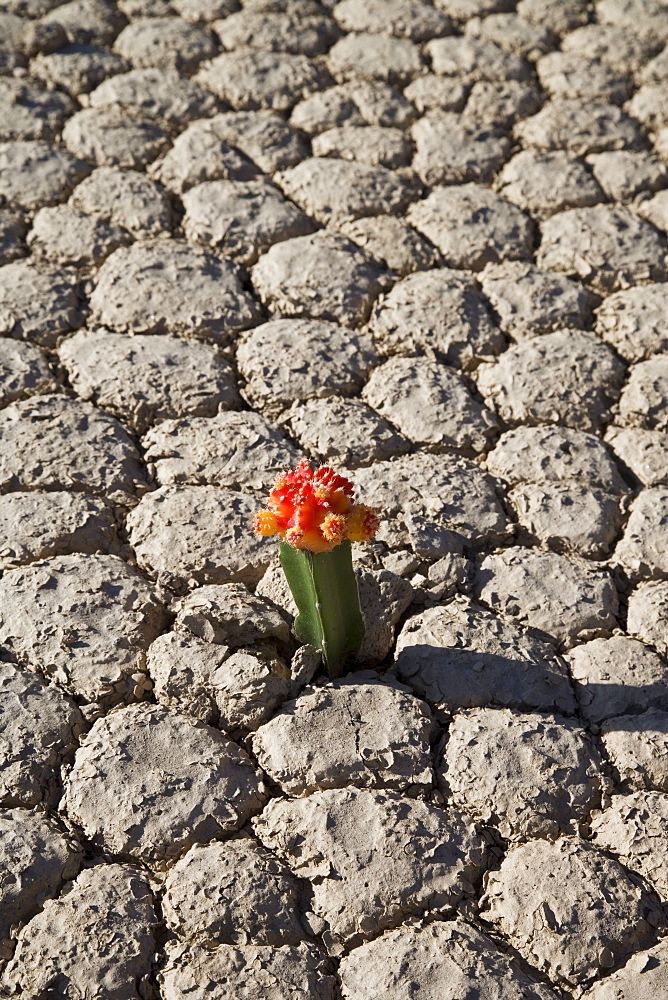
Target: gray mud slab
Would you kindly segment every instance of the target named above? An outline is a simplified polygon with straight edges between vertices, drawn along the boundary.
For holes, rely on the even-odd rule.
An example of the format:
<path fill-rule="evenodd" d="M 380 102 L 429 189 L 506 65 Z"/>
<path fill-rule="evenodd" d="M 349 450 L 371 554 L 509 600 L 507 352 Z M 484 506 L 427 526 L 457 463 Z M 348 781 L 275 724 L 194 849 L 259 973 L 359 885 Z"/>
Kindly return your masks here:
<path fill-rule="evenodd" d="M 578 483 L 564 482 L 545 484 L 528 484 L 517 487 L 509 492 L 508 500 L 515 513 L 524 537 L 537 540 L 543 547 L 562 553 L 578 553 L 586 558 L 599 559 L 608 555 L 615 541 L 623 520 L 618 498 L 598 490 L 591 490 Z"/>
<path fill-rule="evenodd" d="M 69 119 L 63 130 L 63 140 L 68 150 L 75 156 L 101 166 L 117 166 L 140 170 L 155 159 L 169 147 L 168 132 L 151 116 L 113 104 L 99 107 L 85 108 Z"/>
<path fill-rule="evenodd" d="M 403 436 L 414 443 L 426 445 L 438 450 L 454 449 L 467 456 L 486 451 L 498 432 L 496 421 L 492 413 L 473 398 L 464 380 L 456 373 L 444 365 L 425 359 L 393 358 L 374 370 L 362 393 L 363 399 L 378 413 L 391 422 Z"/>
<path fill-rule="evenodd" d="M 214 948 L 198 945 L 180 945 L 170 949 L 168 962 L 160 976 L 163 1000 L 181 1000 L 185 995 L 195 1000 L 207 1000 L 213 990 L 221 997 L 227 996 L 236 1000 L 261 1000 L 269 995 L 277 1000 L 288 1000 L 301 994 L 317 1000 L 335 1000 L 336 980 L 330 971 L 330 964 L 320 950 L 311 944 L 290 945 L 273 947 L 253 945 L 243 946 L 220 945 Z"/>
<path fill-rule="evenodd" d="M 66 94 L 56 91 L 49 91 L 40 84 L 6 76 L 1 76 L 0 81 L 0 140 L 52 140 L 59 135 L 68 116 L 74 112 L 76 105 Z"/>
<path fill-rule="evenodd" d="M 481 184 L 469 183 L 436 188 L 424 200 L 411 205 L 406 218 L 416 229 L 433 242 L 440 251 L 447 266 L 480 271 L 486 264 L 499 262 L 504 259 L 519 260 L 531 258 L 533 241 L 533 227 L 530 218 L 510 202 Z"/>
<path fill-rule="evenodd" d="M 652 707 L 642 714 L 618 716 L 607 720 L 601 724 L 601 740 L 621 787 L 630 790 L 646 790 L 668 791 L 668 711 Z"/>
<path fill-rule="evenodd" d="M 165 192 L 153 181 L 135 171 L 117 167 L 99 167 L 77 186 L 70 199 L 70 204 L 84 212 L 108 218 L 114 223 L 139 239 L 170 235 L 172 223 L 172 210 Z"/>
<path fill-rule="evenodd" d="M 127 67 L 125 61 L 118 55 L 98 45 L 73 44 L 51 53 L 40 53 L 31 63 L 31 72 L 47 86 L 52 89 L 60 88 L 68 92 L 71 96 L 79 98 L 92 90 L 109 75 L 123 72 Z"/>
<path fill-rule="evenodd" d="M 127 231 L 104 219 L 81 212 L 68 204 L 41 208 L 33 220 L 33 226 L 26 239 L 27 245 L 36 259 L 42 259 L 64 266 L 97 267 L 115 250 L 130 243 L 133 238 Z"/>
<path fill-rule="evenodd" d="M 477 880 L 483 870 L 485 855 L 484 842 L 454 809 L 446 811 L 390 792 L 348 788 L 320 791 L 302 799 L 272 800 L 253 822 L 253 829 L 263 842 L 289 863 L 294 873 L 311 881 L 313 911 L 324 923 L 323 932 L 331 950 L 340 951 L 342 945 L 352 948 L 379 931 L 398 925 L 411 915 L 433 910 L 437 912 L 450 909 L 463 896 L 472 892 L 472 880 Z"/>
<path fill-rule="evenodd" d="M 409 926 L 388 932 L 370 942 L 363 944 L 342 959 L 340 969 L 344 997 L 348 1000 L 371 1000 L 384 995 L 399 995 L 407 989 L 415 1000 L 425 1000 L 436 995 L 445 1000 L 459 1000 L 473 979 L 485 1000 L 556 1000 L 557 995 L 548 986 L 532 982 L 519 966 L 486 935 L 462 920 L 449 921 L 435 921 L 425 925 Z"/>
<path fill-rule="evenodd" d="M 636 147 L 640 144 L 641 136 L 639 124 L 614 104 L 573 98 L 569 97 L 550 100 L 536 115 L 518 122 L 514 129 L 515 136 L 523 145 L 545 150 L 566 149 L 570 154 L 583 155 L 605 151 Z"/>
<path fill-rule="evenodd" d="M 375 167 L 327 156 L 317 156 L 312 159 L 307 159 L 279 175 L 277 179 L 283 191 L 307 213 L 323 224 L 342 222 L 346 220 L 383 214 L 402 213 L 411 197 L 411 185 L 388 169 L 380 166 Z"/>
<path fill-rule="evenodd" d="M 113 509 L 97 498 L 67 491 L 27 491 L 0 495 L 0 570 L 13 569 L 45 558 L 76 553 L 119 553 L 120 546 Z"/>
<path fill-rule="evenodd" d="M 492 41 L 504 49 L 534 61 L 542 54 L 554 47 L 556 42 L 550 30 L 515 13 L 503 11 L 491 14 L 480 21 L 474 18 L 467 22 L 464 33 L 468 36 Z"/>
<path fill-rule="evenodd" d="M 349 786 L 408 790 L 411 786 L 430 785 L 432 780 L 429 752 L 429 740 L 432 726 L 430 709 L 400 685 L 379 683 L 374 675 L 352 674 L 326 688 L 307 689 L 296 701 L 286 703 L 281 711 L 255 733 L 252 742 L 253 750 L 261 767 L 291 796 L 304 796 L 322 789 Z M 327 744 L 322 745 L 321 730 L 328 733 Z"/>
<path fill-rule="evenodd" d="M 515 261 L 504 261 L 503 263 L 487 265 L 480 277 L 482 289 L 498 315 L 502 329 L 517 341 L 561 328 L 587 329 L 590 323 L 592 311 L 596 298 L 579 284 L 555 272 L 541 271 L 529 262 Z"/>
<path fill-rule="evenodd" d="M 266 9 L 239 11 L 214 22 L 214 29 L 219 39 L 227 50 L 246 47 L 254 49 L 284 52 L 314 56 L 324 53 L 339 36 L 335 23 L 328 17 L 316 15 L 319 9 L 314 3 L 309 11 L 306 4 L 301 11 L 298 4 L 291 10 L 288 5 L 278 5 L 278 10 Z"/>
<path fill-rule="evenodd" d="M 340 125 L 361 126 L 365 125 L 404 128 L 416 118 L 416 111 L 409 99 L 394 87 L 380 80 L 369 80 L 359 77 L 352 82 L 338 84 L 306 98 L 295 107 L 290 118 L 291 125 L 310 135 L 318 134 Z"/>
<path fill-rule="evenodd" d="M 34 209 L 65 200 L 73 186 L 89 172 L 89 166 L 60 146 L 41 140 L 20 141 L 0 143 L 0 196 L 11 204 L 29 209 Z"/>
<path fill-rule="evenodd" d="M 411 133 L 416 149 L 413 167 L 424 184 L 431 186 L 443 184 L 490 181 L 503 164 L 510 154 L 510 142 L 501 130 L 487 125 L 474 116 L 469 120 L 464 116 L 451 112 L 434 110 L 429 112 L 412 126 Z"/>
<path fill-rule="evenodd" d="M 206 27 L 190 23 L 178 17 L 149 17 L 136 19 L 125 27 L 115 40 L 114 48 L 120 55 L 137 68 L 156 66 L 191 74 L 203 60 L 210 58 L 216 53 L 218 48 L 212 34 Z"/>
<path fill-rule="evenodd" d="M 294 205 L 282 197 L 278 189 L 266 181 L 260 179 L 247 181 L 218 180 L 195 185 L 182 197 L 185 208 L 184 229 L 189 241 L 220 249 L 223 256 L 232 258 L 240 263 L 251 264 L 256 262 L 259 254 L 284 240 L 309 234 L 315 229 L 315 224 Z"/>
<path fill-rule="evenodd" d="M 190 165 L 191 169 L 209 169 L 231 150 L 246 159 L 256 174 L 259 170 L 269 174 L 290 168 L 307 156 L 307 147 L 299 133 L 284 120 L 280 113 L 270 110 L 228 112 L 217 115 L 209 121 L 200 121 L 183 133 L 183 147 L 177 139 L 173 150 L 180 148 L 180 155 L 177 160 Z M 200 160 L 204 163 L 191 163 L 191 158 Z M 202 176 L 201 181 L 217 178 Z M 250 178 L 241 176 L 239 181 Z"/>
<path fill-rule="evenodd" d="M 54 394 L 29 398 L 7 407 L 0 414 L 0 488 L 3 492 L 38 489 L 86 492 L 124 506 L 132 506 L 147 488 L 146 471 L 132 439 L 119 422 L 89 403 Z"/>
<path fill-rule="evenodd" d="M 628 103 L 628 112 L 649 128 L 654 129 L 666 124 L 667 116 L 661 100 L 662 88 L 660 84 L 643 84 Z"/>
<path fill-rule="evenodd" d="M 253 837 L 241 835 L 231 840 L 203 845 L 196 844 L 171 868 L 165 883 L 164 911 L 168 927 L 184 940 L 243 946 L 254 945 L 268 946 L 297 945 L 309 935 L 301 920 L 303 890 L 301 881 L 269 851 Z"/>
<path fill-rule="evenodd" d="M 663 658 L 650 647 L 636 639 L 625 635 L 615 635 L 607 639 L 599 638 L 573 647 L 566 656 L 582 716 L 595 730 L 605 719 L 610 719 L 612 728 L 616 716 L 636 715 L 650 708 L 668 710 L 668 666 Z"/>
<path fill-rule="evenodd" d="M 55 989 L 66 998 L 97 996 L 141 1000 L 152 995 L 150 978 L 156 945 L 154 934 L 158 928 L 158 917 L 150 885 L 143 872 L 125 865 L 99 864 L 83 871 L 76 880 L 67 884 L 62 895 L 47 902 L 41 912 L 22 928 L 13 959 L 4 970 L 3 983 L 12 992 L 33 1000 Z"/>
<path fill-rule="evenodd" d="M 503 196 L 538 219 L 548 218 L 556 213 L 568 209 L 595 205 L 604 199 L 603 191 L 582 160 L 561 151 L 541 151 L 527 148 L 518 153 L 503 167 L 496 181 L 496 187 Z"/>
<path fill-rule="evenodd" d="M 412 159 L 413 145 L 408 137 L 398 129 L 372 125 L 358 126 L 349 125 L 330 129 L 313 138 L 312 147 L 315 157 L 331 157 L 361 162 L 373 166 L 379 166 L 395 169 L 408 166 Z"/>
<path fill-rule="evenodd" d="M 607 195 L 615 201 L 626 202 L 632 201 L 638 196 L 647 196 L 665 186 L 668 175 L 668 168 L 661 160 L 649 157 L 645 153 L 622 150 L 589 155 L 586 162 L 591 166 L 594 176 Z M 645 213 L 653 199 L 648 204 L 639 205 L 641 215 L 648 217 Z"/>
<path fill-rule="evenodd" d="M 274 419 L 293 403 L 337 395 L 348 396 L 356 395 L 379 358 L 370 336 L 317 318 L 278 318 L 261 325 L 241 339 L 237 353 L 237 365 L 246 382 L 242 393 L 250 404 Z"/>
<path fill-rule="evenodd" d="M 648 221 L 663 233 L 668 233 L 668 198 L 665 191 L 661 191 L 649 200 L 642 203 L 639 207 L 638 214 Z"/>
<path fill-rule="evenodd" d="M 179 484 L 160 488 L 146 495 L 128 517 L 129 538 L 140 567 L 157 579 L 161 585 L 181 592 L 194 584 L 238 582 L 254 585 L 262 575 L 271 557 L 266 541 L 252 534 L 252 523 L 258 504 L 250 495 L 210 486 L 192 486 Z"/>
<path fill-rule="evenodd" d="M 111 45 L 115 38 L 128 22 L 122 12 L 113 5 L 103 0 L 72 0 L 62 5 L 57 5 L 58 10 L 52 9 L 55 5 L 48 0 L 48 11 L 44 13 L 44 20 L 48 23 L 56 22 L 62 26 L 70 43 L 95 43 L 101 45 Z"/>
<path fill-rule="evenodd" d="M 584 53 L 621 72 L 628 74 L 639 72 L 644 64 L 649 62 L 662 47 L 663 36 L 647 18 L 648 10 L 641 7 L 643 22 L 635 21 L 640 30 L 629 31 L 629 7 L 626 12 L 626 24 L 614 23 L 614 19 L 606 23 L 584 25 L 573 31 L 564 40 L 563 49 L 569 52 Z"/>
<path fill-rule="evenodd" d="M 636 284 L 642 285 L 666 279 L 666 238 L 647 222 L 626 208 L 601 205 L 587 208 L 574 208 L 554 215 L 543 224 L 541 244 L 536 256 L 538 266 L 547 270 L 555 270 L 580 279 L 596 291 L 601 293 L 614 292 Z"/>
<path fill-rule="evenodd" d="M 265 493 L 267 487 L 286 466 L 293 467 L 300 457 L 296 448 L 264 417 L 253 411 L 224 411 L 208 417 L 184 417 L 180 419 L 163 421 L 151 429 L 143 439 L 145 458 L 160 485 L 169 485 L 173 483 L 210 484 L 244 491 Z M 299 413 L 303 412 L 309 404 L 299 402 Z M 324 401 L 314 400 L 315 406 L 320 407 Z"/>
<path fill-rule="evenodd" d="M 508 79 L 523 80 L 529 75 L 530 69 L 526 61 L 518 56 L 506 51 L 494 41 L 457 36 L 431 40 L 425 47 L 431 59 L 433 71 L 440 76 L 464 76 L 477 80 L 493 80 L 502 81 Z M 442 0 L 441 6 L 445 11 L 458 19 L 464 19 L 490 13 L 499 6 L 497 0 L 483 4 L 482 8 L 478 8 L 475 2 L 470 6 L 466 0 Z"/>
<path fill-rule="evenodd" d="M 28 673 L 11 663 L 1 663 L 0 668 L 0 743 L 2 759 L 0 766 L 0 801 L 4 807 L 22 806 L 31 807 L 43 802 L 54 806 L 59 797 L 61 764 L 71 758 L 78 737 L 84 728 L 84 719 L 75 704 L 55 686 L 46 684 L 38 675 Z"/>
<path fill-rule="evenodd" d="M 410 0 L 343 0 L 333 9 L 333 16 L 342 28 L 349 31 L 380 33 L 388 33 L 397 37 L 406 37 L 418 42 L 426 41 L 433 37 L 451 34 L 453 24 L 446 14 L 424 3 Z"/>
<path fill-rule="evenodd" d="M 668 493 L 664 487 L 657 487 L 643 490 L 632 504 L 624 534 L 616 548 L 614 558 L 616 562 L 624 567 L 631 578 L 665 578 L 668 574 L 668 534 L 666 528 L 668 521 Z"/>
<path fill-rule="evenodd" d="M 645 486 L 666 485 L 668 481 L 668 442 L 663 431 L 636 427 L 622 428 L 611 425 L 606 432 L 605 440 L 610 446 L 613 452 L 639 482 Z"/>
<path fill-rule="evenodd" d="M 194 843 L 204 843 L 240 828 L 264 802 L 264 786 L 247 753 L 218 731 L 157 705 L 139 704 L 97 720 L 75 754 L 74 764 L 66 779 L 63 809 L 99 850 L 103 849 L 114 855 L 139 859 L 161 867 L 179 857 Z"/>
<path fill-rule="evenodd" d="M 402 616 L 411 604 L 413 589 L 409 581 L 402 578 L 387 568 L 376 570 L 366 570 L 361 568 L 357 571 L 360 600 L 360 605 L 365 624 L 365 635 L 356 657 L 360 664 L 377 664 L 382 662 L 390 652 L 394 644 L 396 628 Z"/>
<path fill-rule="evenodd" d="M 235 51 L 225 52 L 201 67 L 196 80 L 238 111 L 271 110 L 287 112 L 301 99 L 313 92 L 323 89 L 332 80 L 322 64 L 301 54 L 277 53 L 242 48 Z"/>
<path fill-rule="evenodd" d="M 425 270 L 437 264 L 440 259 L 438 252 L 432 245 L 401 219 L 391 216 L 380 215 L 352 220 L 345 220 L 338 224 L 339 231 L 371 257 L 379 261 L 402 277 L 412 272 Z"/>
<path fill-rule="evenodd" d="M 409 442 L 394 430 L 390 424 L 373 409 L 360 400 L 336 396 L 296 401 L 282 414 L 281 421 L 285 428 L 306 452 L 320 462 L 332 464 L 337 463 L 350 469 L 393 457 L 409 450 Z"/>
<path fill-rule="evenodd" d="M 665 284 L 657 284 L 622 290 L 608 296 L 596 311 L 596 332 L 628 362 L 637 362 L 646 360 L 656 353 L 666 353 L 668 349 L 668 339 L 663 324 L 663 319 L 668 308 L 668 290 Z"/>
<path fill-rule="evenodd" d="M 591 58 L 585 53 L 554 51 L 543 56 L 536 62 L 536 70 L 541 86 L 554 100 L 567 99 L 578 99 L 582 101 L 590 98 L 601 104 L 622 104 L 632 91 L 631 80 L 627 75 L 606 65 L 595 58 Z M 557 128 L 558 115 L 552 113 L 552 124 L 549 116 L 544 116 L 542 123 L 544 129 Z"/>
<path fill-rule="evenodd" d="M 2 833 L 2 852 L 3 886 L 0 896 L 0 953 L 3 959 L 11 958 L 13 941 L 20 924 L 38 913 L 45 901 L 58 894 L 67 880 L 75 877 L 81 867 L 83 851 L 78 842 L 57 823 L 38 810 L 10 809 L 0 812 L 0 829 Z"/>
<path fill-rule="evenodd" d="M 481 293 L 472 273 L 451 268 L 439 268 L 406 277 L 378 299 L 370 323 L 370 328 L 381 349 L 386 353 L 411 355 L 435 351 L 450 365 L 467 369 L 475 367 L 483 358 L 498 355 L 505 347 L 505 339 L 495 323 L 488 301 Z"/>
<path fill-rule="evenodd" d="M 650 359 L 631 366 L 627 381 L 623 388 L 619 401 L 617 422 L 621 425 L 665 432 L 668 427 L 667 405 L 668 401 L 668 354 L 657 354 Z"/>
<path fill-rule="evenodd" d="M 147 670 L 151 679 L 156 699 L 159 703 L 199 721 L 214 725 L 233 738 L 242 738 L 268 720 L 273 714 L 293 693 L 294 682 L 289 664 L 279 653 L 275 643 L 267 642 L 246 648 L 237 648 L 204 641 L 187 632 L 166 632 L 154 641 L 147 652 Z"/>
<path fill-rule="evenodd" d="M 498 483 L 473 462 L 465 458 L 451 456 L 446 463 L 441 457 L 424 452 L 420 452 L 356 471 L 354 476 L 359 495 L 370 505 L 384 512 L 384 516 L 389 519 L 408 514 L 425 525 L 438 526 L 451 532 L 465 545 L 476 545 L 484 540 L 491 542 L 499 540 L 506 535 L 508 524 L 500 499 L 501 491 Z"/>
<path fill-rule="evenodd" d="M 180 338 L 162 335 L 137 335 L 132 337 L 103 331 L 81 331 L 60 344 L 59 357 L 67 371 L 72 387 L 80 398 L 93 401 L 96 406 L 120 419 L 136 434 L 143 434 L 153 425 L 168 419 L 190 416 L 215 416 L 219 410 L 231 409 L 240 403 L 234 372 L 230 364 L 215 347 L 203 343 L 187 342 Z"/>
<path fill-rule="evenodd" d="M 252 646 L 255 641 L 269 639 L 285 644 L 289 642 L 289 627 L 280 612 L 268 601 L 252 593 L 241 583 L 232 583 L 218 586 L 204 586 L 196 589 L 173 605 L 176 612 L 175 629 L 187 632 L 207 642 L 235 647 Z"/>
<path fill-rule="evenodd" d="M 585 994 L 586 1000 L 644 1000 L 645 996 L 660 995 L 661 991 L 665 990 L 668 979 L 668 948 L 664 940 L 655 946 L 632 956 L 621 969 L 613 973 L 594 986 Z"/>
<path fill-rule="evenodd" d="M 612 454 L 595 434 L 576 429 L 552 425 L 534 427 L 523 425 L 501 435 L 496 445 L 486 456 L 486 466 L 493 475 L 516 486 L 524 482 L 547 484 L 573 481 L 590 488 L 598 487 L 611 494 L 623 493 L 628 489 Z"/>
<path fill-rule="evenodd" d="M 545 714 L 532 714 L 488 708 L 481 708 L 458 714 L 450 727 L 441 763 L 437 767 L 437 781 L 445 794 L 450 793 L 452 804 L 480 822 L 493 826 L 506 839 L 556 838 L 560 834 L 577 832 L 600 802 L 602 763 L 598 752 L 582 727 L 576 722 Z"/>
<path fill-rule="evenodd" d="M 90 298 L 93 318 L 103 325 L 119 332 L 146 333 L 161 332 L 226 344 L 241 330 L 257 324 L 260 319 L 259 309 L 243 290 L 232 264 L 178 242 L 166 244 L 161 241 L 135 245 L 113 253 L 98 273 L 95 289 Z"/>
<path fill-rule="evenodd" d="M 661 898 L 665 898 L 668 893 L 668 869 L 661 845 L 667 835 L 668 821 L 668 796 L 655 792 L 640 792 L 627 796 L 614 796 L 610 807 L 596 819 L 592 825 L 593 842 L 600 848 L 615 851 L 626 866 L 644 877 L 650 885 L 654 887 Z"/>
<path fill-rule="evenodd" d="M 609 571 L 581 558 L 514 546 L 485 557 L 476 571 L 475 591 L 482 601 L 507 618 L 544 631 L 552 640 L 568 648 L 578 640 L 609 635 L 616 626 L 619 598 L 613 578 Z"/>
<path fill-rule="evenodd" d="M 80 326 L 83 320 L 80 310 L 78 281 L 74 272 L 46 262 L 38 264 L 32 260 L 11 262 L 0 268 L 0 335 L 23 339 L 45 348 L 52 348 L 59 338 Z"/>
<path fill-rule="evenodd" d="M 656 929 L 666 922 L 655 897 L 649 893 L 640 879 L 626 871 L 620 863 L 592 845 L 575 837 L 563 837 L 554 843 L 538 840 L 513 848 L 505 857 L 499 870 L 489 873 L 481 903 L 481 914 L 512 943 L 522 957 L 539 970 L 550 970 L 551 977 L 566 987 L 589 983 L 604 970 L 624 961 L 635 952 L 654 943 Z M 607 901 L 604 909 L 600 902 L 602 895 Z"/>
<path fill-rule="evenodd" d="M 335 43 L 328 53 L 327 66 L 333 77 L 339 82 L 359 78 L 371 80 L 382 80 L 399 85 L 408 83 L 422 72 L 425 65 L 419 47 L 407 38 L 397 38 L 389 35 L 367 32 L 351 33 Z"/>
<path fill-rule="evenodd" d="M 399 678 L 435 708 L 448 713 L 462 708 L 491 706 L 574 714 L 575 701 L 565 664 L 545 636 L 501 621 L 495 614 L 460 597 L 450 603 L 429 609 L 408 618 L 397 639 L 395 668 Z"/>
<path fill-rule="evenodd" d="M 225 128 L 219 128 L 220 119 L 227 117 L 223 115 L 195 122 L 179 135 L 166 155 L 155 161 L 148 169 L 149 176 L 174 193 L 181 195 L 195 185 L 216 180 L 229 180 L 248 181 L 258 176 L 262 172 L 256 164 L 230 141 L 221 138 L 228 132 Z M 287 166 L 300 157 L 287 155 Z M 271 124 L 278 126 L 270 112 Z M 267 156 L 275 151 L 270 147 Z M 287 131 L 288 126 L 280 122 Z M 297 155 L 301 151 L 297 145 Z M 240 138 L 235 134 L 234 139 Z"/>
<path fill-rule="evenodd" d="M 5 572 L 0 582 L 1 605 L 0 640 L 28 669 L 42 672 L 85 702 L 102 702 L 107 707 L 142 694 L 146 680 L 144 669 L 147 646 L 159 633 L 165 621 L 165 611 L 150 583 L 117 555 L 63 555 Z"/>
<path fill-rule="evenodd" d="M 27 249 L 24 240 L 28 227 L 23 211 L 4 208 L 0 208 L 0 266 L 10 263 L 27 255 Z"/>
<path fill-rule="evenodd" d="M 30 344 L 3 338 L 0 342 L 0 408 L 16 400 L 35 395 L 46 394 L 55 391 L 57 387 L 55 376 L 43 351 L 39 348 Z"/>
<path fill-rule="evenodd" d="M 373 304 L 383 287 L 384 270 L 380 263 L 367 256 L 358 246 L 338 233 L 321 230 L 312 234 L 285 240 L 271 247 L 252 268 L 251 275 L 254 288 L 262 303 L 272 315 L 307 317 L 353 327 L 359 326 L 368 318 Z"/>
<path fill-rule="evenodd" d="M 529 82 L 509 81 L 478 81 L 472 86 L 465 108 L 466 114 L 471 117 L 477 119 L 486 125 L 501 129 L 509 129 L 516 121 L 537 111 L 541 105 L 541 96 L 537 88 Z M 451 110 L 459 110 L 456 104 Z"/>
<path fill-rule="evenodd" d="M 650 581 L 639 585 L 631 594 L 629 598 L 627 629 L 630 634 L 637 637 L 652 646 L 664 657 L 668 655 L 668 581 Z"/>
<path fill-rule="evenodd" d="M 624 367 L 611 349 L 592 334 L 574 330 L 559 330 L 539 337 L 531 338 L 509 348 L 498 360 L 481 366 L 476 373 L 477 386 L 489 406 L 494 408 L 500 417 L 509 424 L 541 424 L 557 423 L 582 431 L 597 431 L 610 417 L 610 407 L 617 401 L 624 379 Z"/>

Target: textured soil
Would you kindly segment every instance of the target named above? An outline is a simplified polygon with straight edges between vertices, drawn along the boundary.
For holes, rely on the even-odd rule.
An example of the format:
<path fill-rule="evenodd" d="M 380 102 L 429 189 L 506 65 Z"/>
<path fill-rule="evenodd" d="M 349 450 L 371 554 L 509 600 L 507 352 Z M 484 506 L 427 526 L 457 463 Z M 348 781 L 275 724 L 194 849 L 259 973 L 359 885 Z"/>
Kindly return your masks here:
<path fill-rule="evenodd" d="M 668 7 L 657 0 L 0 0 L 0 995 L 39 1000 L 658 1000 L 668 994 Z M 293 606 L 271 541 L 253 536 L 252 518 L 278 471 L 305 456 L 344 471 L 382 516 L 377 539 L 354 552 L 367 635 L 348 676 L 329 683 L 315 651 L 292 637 Z"/>

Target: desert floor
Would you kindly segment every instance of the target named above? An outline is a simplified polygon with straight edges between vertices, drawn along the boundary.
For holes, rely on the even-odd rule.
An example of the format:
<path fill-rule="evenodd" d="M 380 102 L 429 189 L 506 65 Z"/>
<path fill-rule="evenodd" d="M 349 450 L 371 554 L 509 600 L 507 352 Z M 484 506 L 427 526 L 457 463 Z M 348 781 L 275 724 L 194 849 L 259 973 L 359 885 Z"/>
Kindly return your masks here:
<path fill-rule="evenodd" d="M 1 0 L 0 22 L 0 993 L 30 1000 L 659 1000 L 668 996 L 668 4 L 656 0 L 251 0 Z M 353 547 L 367 637 L 347 676 L 330 683 L 314 649 L 294 640 L 292 600 L 278 565 L 276 540 L 254 536 L 251 523 L 278 472 L 306 457 L 345 473 L 382 518 L 375 541 Z"/>

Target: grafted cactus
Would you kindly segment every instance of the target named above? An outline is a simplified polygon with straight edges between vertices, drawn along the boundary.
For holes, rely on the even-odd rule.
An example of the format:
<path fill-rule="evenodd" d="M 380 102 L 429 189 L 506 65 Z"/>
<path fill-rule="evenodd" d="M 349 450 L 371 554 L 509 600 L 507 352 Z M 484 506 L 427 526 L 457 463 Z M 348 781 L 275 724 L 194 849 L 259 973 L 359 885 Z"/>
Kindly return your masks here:
<path fill-rule="evenodd" d="M 294 625 L 297 638 L 319 649 L 331 678 L 341 676 L 347 656 L 359 650 L 364 634 L 364 621 L 360 609 L 357 583 L 352 564 L 351 541 L 367 541 L 378 528 L 378 517 L 370 507 L 353 501 L 354 488 L 352 483 L 327 465 L 312 471 L 309 461 L 303 460 L 294 470 L 279 475 L 269 496 L 268 506 L 255 516 L 255 532 L 265 536 L 280 535 L 280 561 L 299 612 Z"/>

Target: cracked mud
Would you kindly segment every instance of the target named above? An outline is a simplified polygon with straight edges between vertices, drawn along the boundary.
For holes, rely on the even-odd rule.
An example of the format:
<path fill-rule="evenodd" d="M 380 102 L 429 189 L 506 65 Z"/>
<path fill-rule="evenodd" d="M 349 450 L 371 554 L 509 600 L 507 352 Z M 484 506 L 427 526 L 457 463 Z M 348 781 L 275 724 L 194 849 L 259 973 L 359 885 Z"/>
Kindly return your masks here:
<path fill-rule="evenodd" d="M 657 0 L 0 0 L 0 995 L 26 1000 L 663 1000 L 668 990 L 668 7 Z M 367 634 L 349 675 L 329 683 L 312 647 L 299 647 L 290 631 L 295 609 L 272 543 L 251 534 L 251 518 L 278 471 L 305 456 L 343 471 L 383 517 L 375 540 L 353 552 Z"/>

